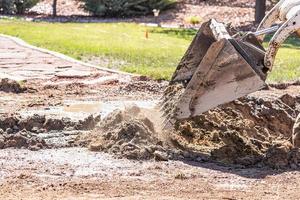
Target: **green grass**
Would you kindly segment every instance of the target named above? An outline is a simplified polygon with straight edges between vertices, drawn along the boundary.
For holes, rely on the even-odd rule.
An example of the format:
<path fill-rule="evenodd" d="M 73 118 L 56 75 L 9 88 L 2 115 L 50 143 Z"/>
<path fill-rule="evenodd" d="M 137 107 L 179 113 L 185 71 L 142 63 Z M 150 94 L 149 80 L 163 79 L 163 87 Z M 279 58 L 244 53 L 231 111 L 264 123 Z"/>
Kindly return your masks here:
<path fill-rule="evenodd" d="M 41 47 L 60 52 L 75 58 L 80 59 L 98 56 L 105 57 L 113 61 L 119 60 L 124 61 L 125 64 L 121 66 L 121 70 L 134 73 L 146 75 L 156 79 L 169 79 L 187 48 L 196 32 L 195 30 L 172 29 L 150 28 L 131 23 L 61 23 L 27 22 L 19 20 L 0 20 L 0 33 L 19 37 L 31 44 Z M 280 51 L 275 64 L 274 70 L 269 77 L 269 81 L 278 81 L 293 80 L 300 77 L 300 65 L 299 48 L 300 41 L 292 37 L 284 46 Z M 149 38 L 145 39 L 145 33 L 147 29 L 149 33 Z"/>

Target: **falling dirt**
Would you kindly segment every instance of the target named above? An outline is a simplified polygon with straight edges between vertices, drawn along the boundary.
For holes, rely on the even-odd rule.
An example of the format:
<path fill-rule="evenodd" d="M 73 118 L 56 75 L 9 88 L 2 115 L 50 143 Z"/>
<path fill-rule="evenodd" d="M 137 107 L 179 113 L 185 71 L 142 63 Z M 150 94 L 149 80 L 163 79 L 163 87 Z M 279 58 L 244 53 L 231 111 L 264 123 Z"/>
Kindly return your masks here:
<path fill-rule="evenodd" d="M 165 142 L 162 134 L 160 113 L 154 109 L 152 110 L 146 109 L 142 109 L 136 106 L 131 106 L 123 110 L 116 110 L 108 115 L 107 117 L 102 120 L 92 133 L 78 137 L 78 143 L 82 145 L 87 145 L 91 151 L 103 151 L 115 155 L 116 157 L 141 160 L 155 159 L 156 160 L 168 160 L 174 153 L 168 145 Z"/>
<path fill-rule="evenodd" d="M 293 146 L 299 148 L 300 146 L 300 114 L 297 118 L 293 127 L 293 134 L 292 138 Z"/>

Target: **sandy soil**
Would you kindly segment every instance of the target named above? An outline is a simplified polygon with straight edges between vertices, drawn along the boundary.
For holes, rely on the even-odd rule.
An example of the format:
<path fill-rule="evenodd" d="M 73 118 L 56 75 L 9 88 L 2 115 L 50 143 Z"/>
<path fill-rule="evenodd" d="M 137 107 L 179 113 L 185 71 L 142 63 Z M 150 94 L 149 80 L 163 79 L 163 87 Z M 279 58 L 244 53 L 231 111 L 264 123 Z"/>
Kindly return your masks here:
<path fill-rule="evenodd" d="M 299 199 L 299 186 L 300 173 L 297 171 L 277 171 L 253 168 L 247 169 L 227 167 L 223 167 L 212 163 L 199 163 L 174 161 L 164 162 L 156 162 L 150 161 L 144 162 L 115 159 L 109 155 L 102 153 L 93 153 L 84 149 L 76 148 L 70 148 L 66 149 L 42 150 L 35 152 L 24 150 L 5 149 L 0 151 L 1 169 L 0 197 L 7 199 L 283 199 Z"/>

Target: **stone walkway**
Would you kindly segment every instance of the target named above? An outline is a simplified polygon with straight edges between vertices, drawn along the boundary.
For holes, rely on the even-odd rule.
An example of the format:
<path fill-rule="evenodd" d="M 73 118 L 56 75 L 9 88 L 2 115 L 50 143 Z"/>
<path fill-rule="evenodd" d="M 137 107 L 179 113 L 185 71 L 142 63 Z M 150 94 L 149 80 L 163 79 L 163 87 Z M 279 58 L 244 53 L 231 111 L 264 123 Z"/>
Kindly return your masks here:
<path fill-rule="evenodd" d="M 54 77 L 69 78 L 102 77 L 98 81 L 110 79 L 120 78 L 121 75 L 123 79 L 126 73 L 119 72 L 90 65 L 73 59 L 64 55 L 58 53 L 43 49 L 38 48 L 27 44 L 19 39 L 8 36 L 0 35 L 0 78 L 7 78 L 19 81 L 21 80 L 40 79 L 50 79 Z"/>

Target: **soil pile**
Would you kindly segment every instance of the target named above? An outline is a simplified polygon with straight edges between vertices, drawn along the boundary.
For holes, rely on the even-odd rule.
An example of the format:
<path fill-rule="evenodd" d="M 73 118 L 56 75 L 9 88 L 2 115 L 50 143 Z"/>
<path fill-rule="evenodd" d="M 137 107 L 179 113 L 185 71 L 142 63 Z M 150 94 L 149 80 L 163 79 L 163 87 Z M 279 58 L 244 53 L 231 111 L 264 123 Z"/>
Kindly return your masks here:
<path fill-rule="evenodd" d="M 133 106 L 124 111 L 116 110 L 103 119 L 93 133 L 80 137 L 78 141 L 81 145 L 87 145 L 91 151 L 104 151 L 115 155 L 118 157 L 124 157 L 130 159 L 136 159 L 143 160 L 147 159 L 168 160 L 170 153 L 167 147 L 159 136 L 157 130 L 159 130 L 158 126 L 159 122 L 155 123 L 155 115 L 153 115 L 151 121 L 147 116 L 146 112 L 135 106 Z"/>
<path fill-rule="evenodd" d="M 44 140 L 40 138 L 36 137 L 36 135 L 32 134 L 32 133 L 25 130 L 23 130 L 15 134 L 8 134 L 2 131 L 1 130 L 0 139 L 0 149 L 9 148 L 11 147 L 16 148 L 27 148 L 31 150 L 37 150 L 45 148 L 49 147 L 48 146 Z"/>
<path fill-rule="evenodd" d="M 0 116 L 0 149 L 5 148 L 11 147 L 18 148 L 27 148 L 33 150 L 37 150 L 43 148 L 50 148 L 51 145 L 48 145 L 45 140 L 40 137 L 39 138 L 39 134 L 48 134 L 47 138 L 51 138 L 51 133 L 55 137 L 55 132 L 70 131 L 85 131 L 94 129 L 96 125 L 100 120 L 101 116 L 95 116 L 91 115 L 83 120 L 73 121 L 69 118 L 65 118 L 57 119 L 35 114 L 35 115 L 24 118 L 20 116 L 16 115 L 4 115 Z"/>
<path fill-rule="evenodd" d="M 287 94 L 277 97 L 263 97 L 249 96 L 213 109 L 208 112 L 190 120 L 178 122 L 176 124 L 177 133 L 172 135 L 174 141 L 175 141 L 184 148 L 190 148 L 196 151 L 208 153 L 211 159 L 224 163 L 231 164 L 236 164 L 248 166 L 267 164 L 269 166 L 276 168 L 280 168 L 292 166 L 297 166 L 300 160 L 298 160 L 299 154 L 297 149 L 293 149 L 291 143 L 291 139 L 294 122 L 296 117 L 300 111 L 300 98 Z"/>
<path fill-rule="evenodd" d="M 73 121 L 69 118 L 64 117 L 60 119 L 53 118 L 47 117 L 43 115 L 34 114 L 33 116 L 29 116 L 25 118 L 17 115 L 4 115 L 0 116 L 0 130 L 8 133 L 9 134 L 19 132 L 20 130 L 24 130 L 37 133 L 41 133 L 50 131 L 55 130 L 59 131 L 62 130 L 92 130 L 101 119 L 101 116 L 95 116 L 91 115 L 83 120 Z"/>
<path fill-rule="evenodd" d="M 13 80 L 12 80 L 5 78 L 3 79 L 1 79 L 0 84 L 0 91 L 6 92 L 9 93 L 7 92 L 16 93 L 20 93 L 25 91 L 28 89 L 24 86 L 23 86 L 19 83 Z"/>

